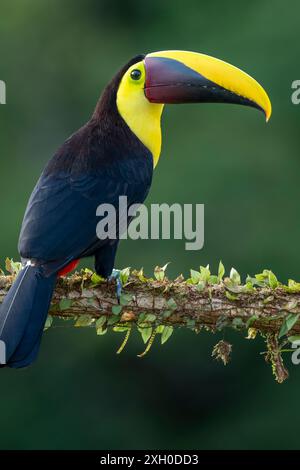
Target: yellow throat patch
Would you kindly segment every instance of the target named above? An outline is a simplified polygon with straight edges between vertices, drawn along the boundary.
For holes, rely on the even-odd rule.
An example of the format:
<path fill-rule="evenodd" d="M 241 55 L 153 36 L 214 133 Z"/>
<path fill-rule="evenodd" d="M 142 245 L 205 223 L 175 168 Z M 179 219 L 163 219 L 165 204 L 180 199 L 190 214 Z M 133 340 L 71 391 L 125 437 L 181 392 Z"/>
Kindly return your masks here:
<path fill-rule="evenodd" d="M 164 105 L 162 104 L 150 103 L 145 96 L 144 92 L 145 76 L 145 68 L 142 60 L 128 69 L 121 80 L 117 94 L 117 107 L 120 114 L 130 129 L 148 149 L 153 154 L 154 168 L 158 162 L 161 150 L 161 116 Z M 138 70 L 142 73 L 138 80 L 132 79 L 131 74 L 132 70 Z"/>

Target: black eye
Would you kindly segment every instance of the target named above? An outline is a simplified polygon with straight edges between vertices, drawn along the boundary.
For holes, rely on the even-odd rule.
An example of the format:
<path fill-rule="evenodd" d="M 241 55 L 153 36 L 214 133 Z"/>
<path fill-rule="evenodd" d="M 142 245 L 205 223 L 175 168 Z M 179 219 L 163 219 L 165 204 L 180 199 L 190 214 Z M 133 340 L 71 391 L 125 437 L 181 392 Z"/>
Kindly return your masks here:
<path fill-rule="evenodd" d="M 140 70 L 136 69 L 135 69 L 131 71 L 130 75 L 133 80 L 138 80 L 140 79 L 142 74 Z"/>

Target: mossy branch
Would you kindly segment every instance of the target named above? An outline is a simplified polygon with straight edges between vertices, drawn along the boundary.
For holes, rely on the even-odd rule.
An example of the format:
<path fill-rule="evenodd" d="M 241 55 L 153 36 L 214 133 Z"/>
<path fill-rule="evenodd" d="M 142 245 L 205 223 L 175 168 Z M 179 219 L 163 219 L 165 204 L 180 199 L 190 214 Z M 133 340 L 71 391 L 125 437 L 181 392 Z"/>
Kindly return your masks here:
<path fill-rule="evenodd" d="M 67 277 L 58 279 L 46 326 L 50 327 L 54 317 L 74 320 L 74 325 L 78 327 L 95 325 L 97 334 L 105 334 L 108 329 L 127 332 L 118 353 L 122 351 L 128 339 L 133 326 L 137 327 L 147 345 L 146 350 L 139 356 L 145 356 L 157 335 L 161 335 L 161 343 L 166 342 L 176 328 L 188 328 L 198 333 L 203 328 L 213 333 L 231 327 L 243 333 L 248 332 L 247 339 L 254 339 L 258 333 L 266 339 L 267 351 L 264 358 L 271 363 L 276 380 L 282 383 L 289 375 L 283 364 L 281 353 L 288 341 L 300 340 L 300 284 L 290 280 L 287 286 L 280 283 L 271 271 L 266 270 L 252 278 L 248 276 L 246 283 L 242 284 L 241 279 L 236 270 L 232 269 L 229 277 L 224 279 L 224 268 L 221 262 L 217 275 L 211 275 L 209 267 L 201 267 L 199 271 L 191 271 L 191 277 L 186 280 L 181 276 L 174 280 L 169 280 L 165 274 L 166 267 L 156 267 L 153 278 L 146 278 L 142 270 L 130 272 L 128 268 L 120 272 L 124 290 L 119 305 L 116 298 L 114 283 L 109 283 L 87 269 Z M 0 275 L 0 304 L 7 292 L 20 266 L 12 261 L 7 261 L 6 268 L 10 271 L 10 275 Z M 231 345 L 221 340 L 214 348 L 213 355 L 227 364 L 231 351 Z"/>

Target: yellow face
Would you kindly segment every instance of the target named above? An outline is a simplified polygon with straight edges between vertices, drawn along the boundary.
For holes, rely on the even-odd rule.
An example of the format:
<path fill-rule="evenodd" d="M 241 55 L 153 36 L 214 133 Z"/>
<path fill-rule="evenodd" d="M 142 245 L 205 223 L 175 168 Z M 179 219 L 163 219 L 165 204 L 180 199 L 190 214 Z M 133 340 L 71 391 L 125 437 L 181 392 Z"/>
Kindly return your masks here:
<path fill-rule="evenodd" d="M 146 97 L 144 91 L 146 76 L 144 61 L 142 61 L 129 68 L 122 78 L 117 94 L 117 107 L 120 114 L 132 131 L 150 151 L 153 156 L 154 166 L 156 166 L 160 155 L 161 147 L 161 116 L 164 104 L 151 103 Z"/>

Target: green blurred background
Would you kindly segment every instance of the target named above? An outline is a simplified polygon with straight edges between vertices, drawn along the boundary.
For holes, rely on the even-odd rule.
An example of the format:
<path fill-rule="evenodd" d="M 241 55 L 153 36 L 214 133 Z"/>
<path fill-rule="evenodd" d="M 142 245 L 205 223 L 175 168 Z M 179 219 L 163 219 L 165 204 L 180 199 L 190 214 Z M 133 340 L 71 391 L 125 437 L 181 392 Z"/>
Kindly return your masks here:
<path fill-rule="evenodd" d="M 291 82 L 299 77 L 299 2 L 272 0 L 213 2 L 195 0 L 175 1 L 99 0 L 72 1 L 2 0 L 0 4 L 0 78 L 7 83 L 7 104 L 0 107 L 0 153 L 1 233 L 0 256 L 2 267 L 6 256 L 17 258 L 18 232 L 28 197 L 44 165 L 60 144 L 88 119 L 104 86 L 120 67 L 136 54 L 165 49 L 181 49 L 199 51 L 224 59 L 245 70 L 259 80 L 269 92 L 273 105 L 273 117 L 267 126 L 258 111 L 248 108 L 218 105 L 176 106 L 165 109 L 163 120 L 163 150 L 148 202 L 205 203 L 205 248 L 199 252 L 185 251 L 184 241 L 129 241 L 121 243 L 116 266 L 144 267 L 150 275 L 154 266 L 171 262 L 167 273 L 172 277 L 208 263 L 215 272 L 220 258 L 228 269 L 234 265 L 244 277 L 270 267 L 284 282 L 289 277 L 300 279 L 299 173 L 300 169 L 299 140 L 300 107 L 291 104 Z M 120 358 L 114 354 L 122 339 L 121 333 L 97 337 L 92 329 L 52 328 L 45 335 L 37 364 L 26 370 L 0 370 L 0 449 L 163 449 L 228 449 L 299 448 L 298 411 L 300 383 L 300 370 L 285 356 L 292 376 L 283 386 L 276 384 L 260 353 L 265 348 L 262 341 L 246 341 L 233 331 L 225 332 L 225 339 L 233 343 L 233 361 L 225 368 L 210 357 L 212 346 L 224 336 L 179 330 L 163 348 L 157 342 L 143 361 L 135 356 L 145 347 L 136 334 Z"/>

